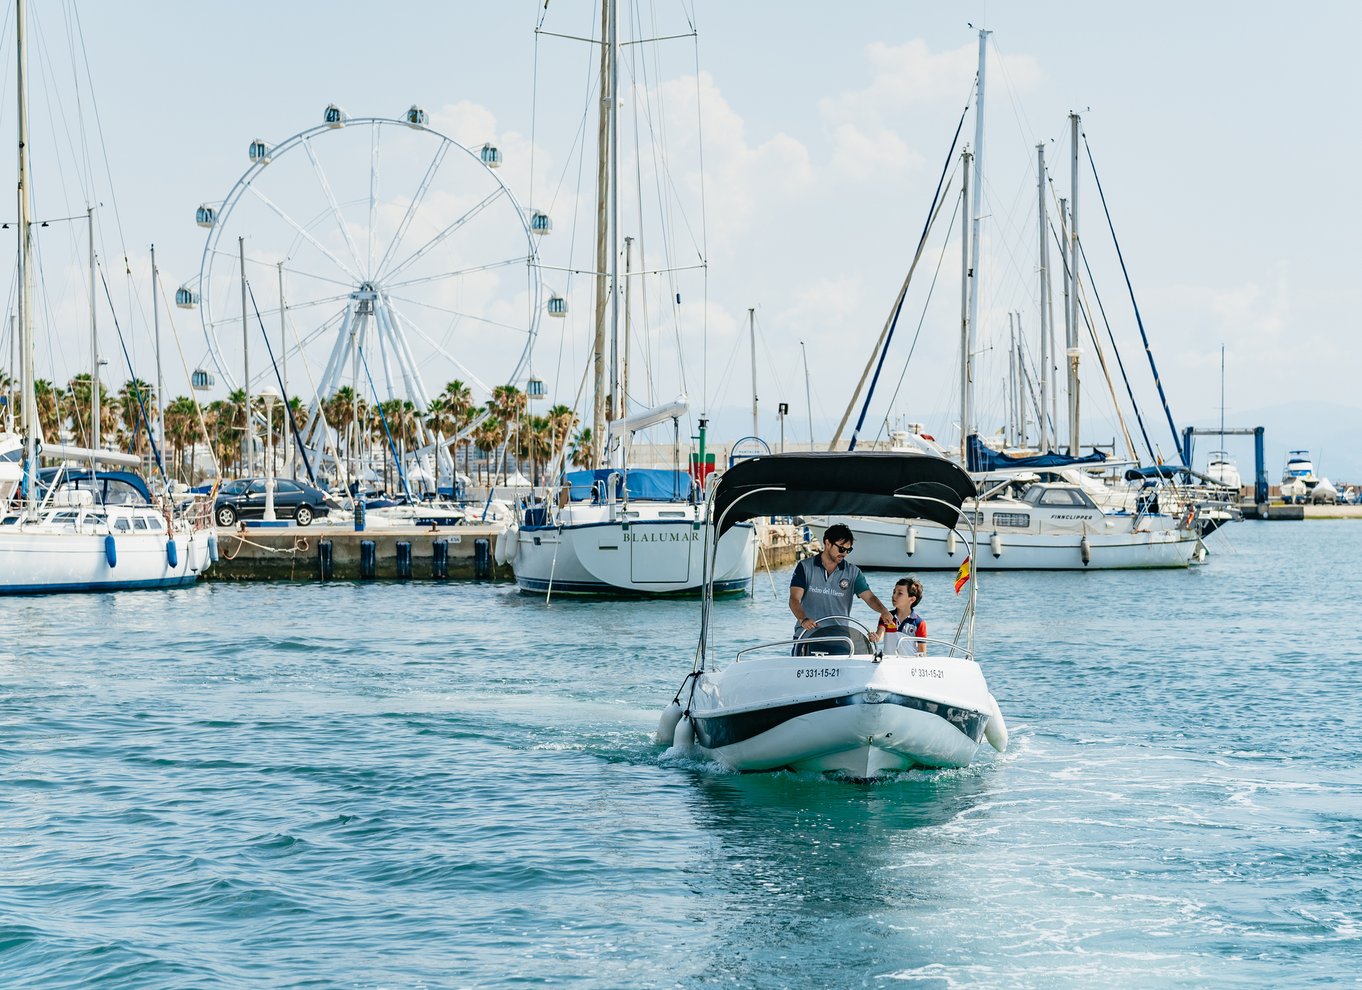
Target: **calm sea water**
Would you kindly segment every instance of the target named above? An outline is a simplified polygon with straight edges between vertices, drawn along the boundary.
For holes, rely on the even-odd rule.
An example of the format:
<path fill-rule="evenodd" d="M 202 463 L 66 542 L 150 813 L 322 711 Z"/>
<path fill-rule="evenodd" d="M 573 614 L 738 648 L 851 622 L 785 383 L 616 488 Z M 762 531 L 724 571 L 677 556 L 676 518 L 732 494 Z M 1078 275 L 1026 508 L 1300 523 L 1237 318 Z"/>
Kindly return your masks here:
<path fill-rule="evenodd" d="M 523 598 L 507 585 L 202 586 L 179 592 L 5 600 L 0 607 L 0 986 L 29 988 L 632 987 L 1204 987 L 1357 985 L 1362 948 L 1362 681 L 1354 571 L 1362 524 L 1344 522 L 1244 523 L 1216 536 L 1211 562 L 1191 572 L 981 575 L 980 658 L 1013 732 L 1006 757 L 985 748 L 974 767 L 861 784 L 790 774 L 742 776 L 660 753 L 649 743 L 656 716 L 689 668 L 698 614 L 695 602 L 591 604 Z M 784 579 L 759 579 L 756 598 L 719 604 L 720 637 L 760 639 L 785 635 Z M 924 613 L 940 636 L 958 607 L 946 575 L 928 575 Z"/>

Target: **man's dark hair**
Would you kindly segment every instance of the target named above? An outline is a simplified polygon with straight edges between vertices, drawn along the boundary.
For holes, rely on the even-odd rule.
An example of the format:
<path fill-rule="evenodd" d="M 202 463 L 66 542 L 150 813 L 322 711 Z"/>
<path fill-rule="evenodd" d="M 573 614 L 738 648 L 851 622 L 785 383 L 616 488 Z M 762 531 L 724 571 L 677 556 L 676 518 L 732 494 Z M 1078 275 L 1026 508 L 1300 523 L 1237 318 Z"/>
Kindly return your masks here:
<path fill-rule="evenodd" d="M 854 544 L 854 537 L 849 527 L 844 524 L 834 524 L 827 529 L 824 534 L 824 545 L 830 542 L 849 543 Z"/>

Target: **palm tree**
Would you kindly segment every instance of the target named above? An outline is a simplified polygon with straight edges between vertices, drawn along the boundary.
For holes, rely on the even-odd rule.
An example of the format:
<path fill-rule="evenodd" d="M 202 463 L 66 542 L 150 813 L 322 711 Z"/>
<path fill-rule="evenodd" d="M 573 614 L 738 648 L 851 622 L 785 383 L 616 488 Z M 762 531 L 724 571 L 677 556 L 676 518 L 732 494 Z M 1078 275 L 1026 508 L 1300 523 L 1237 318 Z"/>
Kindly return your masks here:
<path fill-rule="evenodd" d="M 565 405 L 559 404 L 550 408 L 547 414 L 551 433 L 551 442 L 550 457 L 555 456 L 567 444 L 573 430 L 580 421 L 571 408 Z"/>
<path fill-rule="evenodd" d="M 165 411 L 165 431 L 167 442 L 172 448 L 178 476 L 192 484 L 194 479 L 193 455 L 199 433 L 198 406 L 194 399 L 184 396 L 178 396 L 168 404 Z M 186 471 L 184 462 L 186 446 L 190 452 L 190 462 Z"/>
<path fill-rule="evenodd" d="M 587 470 L 595 470 L 597 466 L 596 451 L 591 427 L 585 425 L 573 436 L 568 454 L 569 461 Z"/>
<path fill-rule="evenodd" d="M 121 409 L 121 421 L 117 424 L 123 428 L 123 443 L 130 451 L 140 455 L 148 452 L 150 432 L 154 429 L 157 412 L 154 387 L 134 376 L 127 381 L 118 394 L 118 402 Z"/>
<path fill-rule="evenodd" d="M 241 429 L 239 423 L 240 406 L 229 398 L 212 402 L 208 408 L 206 420 L 210 433 L 209 444 L 221 472 L 225 475 L 239 475 L 241 464 Z"/>
<path fill-rule="evenodd" d="M 473 432 L 473 442 L 477 449 L 484 454 L 487 471 L 487 483 L 491 484 L 494 480 L 494 470 L 491 459 L 492 453 L 503 445 L 506 439 L 506 423 L 490 415 Z"/>
<path fill-rule="evenodd" d="M 444 450 L 444 439 L 455 422 L 448 399 L 445 395 L 435 397 L 428 405 L 424 418 L 424 426 L 433 434 L 435 475 L 434 485 L 438 495 L 440 475 L 440 460 Z M 457 487 L 454 483 L 455 479 L 451 479 L 452 487 Z"/>
<path fill-rule="evenodd" d="M 60 406 L 62 392 L 46 379 L 38 379 L 34 383 L 39 429 L 42 436 L 55 442 L 59 438 L 61 421 Z"/>
<path fill-rule="evenodd" d="M 92 376 L 87 371 L 76 375 L 68 381 L 65 395 L 62 400 L 62 405 L 67 409 L 73 433 L 78 442 L 85 446 L 93 446 L 93 435 L 91 425 L 93 402 Z M 108 403 L 108 393 L 101 381 L 100 386 L 101 418 L 101 435 L 106 421 L 106 407 Z"/>
<path fill-rule="evenodd" d="M 342 458 L 349 462 L 351 444 L 347 441 L 351 436 L 351 430 L 362 422 L 363 404 L 357 400 L 354 390 L 351 386 L 342 386 L 323 402 L 323 411 L 328 424 L 337 432 L 336 453 L 338 460 Z"/>
<path fill-rule="evenodd" d="M 513 385 L 508 384 L 495 387 L 491 398 L 486 405 L 491 416 L 500 420 L 504 426 L 503 445 L 514 438 L 519 431 L 521 418 L 528 404 L 528 396 Z M 503 447 L 501 460 L 502 482 L 505 485 L 507 478 L 507 450 Z"/>
<path fill-rule="evenodd" d="M 452 419 L 451 430 L 456 435 L 463 434 L 476 417 L 478 410 L 473 402 L 471 390 L 461 380 L 453 380 L 447 384 L 442 396 L 448 405 Z M 470 457 L 471 437 L 464 436 L 458 441 L 464 450 L 464 474 L 470 474 L 469 461 Z"/>
<path fill-rule="evenodd" d="M 518 456 L 527 458 L 531 464 L 531 483 L 538 486 L 541 482 L 539 467 L 551 456 L 553 449 L 553 436 L 551 420 L 547 417 L 531 416 L 523 423 L 523 428 L 518 435 Z"/>

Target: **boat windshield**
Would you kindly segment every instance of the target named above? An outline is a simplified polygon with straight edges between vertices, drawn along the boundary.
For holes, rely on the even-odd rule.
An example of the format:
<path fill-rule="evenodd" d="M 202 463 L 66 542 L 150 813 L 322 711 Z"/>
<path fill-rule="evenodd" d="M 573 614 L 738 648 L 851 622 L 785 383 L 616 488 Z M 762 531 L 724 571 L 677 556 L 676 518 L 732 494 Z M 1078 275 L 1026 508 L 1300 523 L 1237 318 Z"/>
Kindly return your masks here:
<path fill-rule="evenodd" d="M 1071 487 L 1033 486 L 1024 493 L 1023 500 L 1034 506 L 1070 508 L 1076 507 L 1096 509 L 1096 505 L 1081 489 Z"/>

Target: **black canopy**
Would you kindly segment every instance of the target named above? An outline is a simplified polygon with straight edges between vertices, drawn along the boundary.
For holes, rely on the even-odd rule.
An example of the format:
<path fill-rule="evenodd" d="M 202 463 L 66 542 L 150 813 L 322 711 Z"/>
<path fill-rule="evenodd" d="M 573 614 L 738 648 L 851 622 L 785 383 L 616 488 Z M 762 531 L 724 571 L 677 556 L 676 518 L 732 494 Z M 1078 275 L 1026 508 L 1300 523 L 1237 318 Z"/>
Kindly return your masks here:
<path fill-rule="evenodd" d="M 978 494 L 971 476 L 955 463 L 933 455 L 899 452 L 823 452 L 778 454 L 758 457 L 738 462 L 721 477 L 714 499 L 715 518 L 721 520 L 719 536 L 738 522 L 765 515 L 841 514 L 924 519 L 953 527 L 960 521 L 957 511 L 964 501 Z"/>

